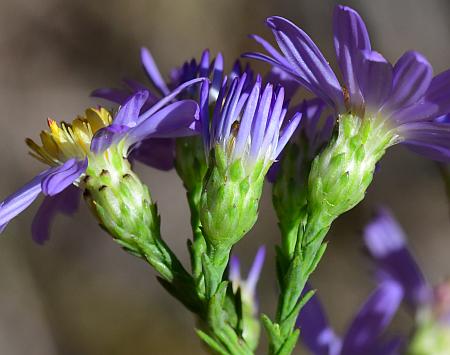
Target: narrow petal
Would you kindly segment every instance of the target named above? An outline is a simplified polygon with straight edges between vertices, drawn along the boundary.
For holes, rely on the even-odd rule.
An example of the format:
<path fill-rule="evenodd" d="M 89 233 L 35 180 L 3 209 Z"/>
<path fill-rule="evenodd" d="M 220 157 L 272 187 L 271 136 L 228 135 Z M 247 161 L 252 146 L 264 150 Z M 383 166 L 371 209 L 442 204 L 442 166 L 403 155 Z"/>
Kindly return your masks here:
<path fill-rule="evenodd" d="M 46 196 L 33 219 L 32 226 L 32 239 L 39 244 L 42 244 L 49 239 L 51 224 L 56 214 L 61 213 L 68 215 L 73 214 L 78 209 L 80 198 L 80 189 L 72 185 L 59 194 L 54 196 Z"/>
<path fill-rule="evenodd" d="M 174 139 L 168 138 L 149 138 L 133 146 L 132 150 L 128 158 L 131 161 L 138 161 L 148 166 L 165 171 L 171 170 L 174 166 L 175 152 L 175 143 Z"/>
<path fill-rule="evenodd" d="M 255 292 L 256 286 L 260 276 L 264 262 L 265 256 L 266 251 L 264 246 L 260 246 L 258 250 L 247 277 L 246 284 L 248 288 L 248 289 L 253 295 Z"/>
<path fill-rule="evenodd" d="M 380 54 L 374 51 L 361 51 L 363 65 L 362 70 L 357 74 L 360 76 L 358 79 L 364 99 L 366 107 L 372 113 L 378 112 L 381 106 L 386 100 L 391 93 L 392 85 L 393 69 L 391 64 Z"/>
<path fill-rule="evenodd" d="M 222 84 L 223 78 L 223 64 L 224 66 L 223 58 L 222 54 L 219 52 L 215 60 L 214 61 L 214 65 L 212 70 L 211 91 L 212 99 L 213 101 L 217 100 L 217 97 Z"/>
<path fill-rule="evenodd" d="M 300 122 L 302 117 L 302 113 L 298 113 L 294 115 L 294 116 L 287 124 L 280 135 L 280 136 L 274 156 L 271 158 L 276 159 L 281 152 L 284 148 L 291 137 L 297 128 Z"/>
<path fill-rule="evenodd" d="M 155 87 L 160 91 L 162 95 L 169 95 L 169 90 L 150 52 L 148 49 L 143 47 L 141 50 L 141 61 L 144 68 L 149 78 Z"/>
<path fill-rule="evenodd" d="M 296 325 L 300 330 L 300 336 L 302 341 L 314 355 L 338 355 L 341 345 L 341 341 L 330 326 L 318 296 L 315 293 L 302 309 L 297 320 Z M 303 294 L 311 290 L 310 286 L 308 285 L 304 289 Z"/>
<path fill-rule="evenodd" d="M 94 136 L 91 142 L 90 150 L 96 154 L 102 153 L 106 150 L 112 145 L 118 142 L 126 136 L 131 129 L 130 127 L 113 124 L 103 128 L 97 131 Z"/>
<path fill-rule="evenodd" d="M 281 63 L 286 66 L 289 66 L 289 62 L 283 57 L 281 53 L 277 50 L 268 42 L 259 36 L 257 35 L 250 35 L 250 38 L 254 39 L 254 40 L 262 46 L 275 60 Z"/>
<path fill-rule="evenodd" d="M 203 52 L 200 60 L 198 72 L 200 77 L 207 77 L 208 75 L 210 63 L 210 53 L 208 49 L 207 49 L 203 51 Z"/>
<path fill-rule="evenodd" d="M 345 6 L 337 5 L 334 11 L 333 24 L 334 40 L 334 44 L 338 62 L 344 79 L 345 85 L 349 92 L 351 102 L 353 106 L 360 107 L 363 101 L 358 80 L 358 71 L 361 65 L 359 52 L 362 50 L 371 50 L 371 46 L 368 33 L 365 25 L 359 14 L 354 10 Z"/>
<path fill-rule="evenodd" d="M 267 23 L 271 27 L 280 48 L 286 57 L 287 61 L 294 67 L 298 78 L 307 88 L 320 97 L 333 107 L 340 110 L 343 105 L 343 96 L 341 87 L 333 71 L 319 49 L 310 38 L 307 34 L 290 21 L 280 17 L 275 16 L 267 19 Z"/>
<path fill-rule="evenodd" d="M 425 101 L 435 103 L 438 107 L 438 109 L 434 116 L 440 116 L 446 114 L 450 112 L 450 69 L 443 72 L 433 78 L 429 87 L 425 95 Z"/>
<path fill-rule="evenodd" d="M 378 338 L 388 325 L 395 314 L 401 302 L 403 295 L 402 288 L 396 282 L 390 281 L 383 281 L 377 288 L 368 299 L 354 319 L 349 328 L 344 339 L 341 354 L 362 354 L 372 349 Z"/>
<path fill-rule="evenodd" d="M 70 159 L 62 165 L 52 169 L 42 180 L 41 187 L 42 185 L 42 192 L 46 195 L 53 196 L 61 192 L 68 187 L 78 179 L 85 171 L 88 165 L 88 160 L 79 161 L 75 159 Z"/>
<path fill-rule="evenodd" d="M 136 127 L 130 130 L 126 139 L 130 146 L 135 143 L 151 137 L 158 138 L 181 137 L 196 134 L 196 131 L 192 128 L 197 120 L 198 122 L 199 110 L 198 104 L 192 100 L 182 100 L 171 104 L 165 107 L 147 119 L 142 122 Z"/>
<path fill-rule="evenodd" d="M 253 120 L 258 104 L 258 100 L 260 92 L 260 86 L 257 82 L 254 86 L 250 95 L 247 100 L 245 109 L 241 119 L 238 133 L 236 138 L 234 150 L 233 154 L 234 158 L 241 157 L 247 147 L 249 141 L 248 138 L 250 134 L 251 129 Z"/>
<path fill-rule="evenodd" d="M 425 156 L 433 160 L 436 160 L 442 162 L 450 162 L 450 126 L 448 123 L 430 122 L 416 122 L 402 125 L 397 129 L 399 133 L 404 139 L 403 143 L 408 147 L 417 153 Z"/>
<path fill-rule="evenodd" d="M 146 102 L 149 96 L 149 91 L 139 91 L 130 98 L 119 110 L 117 114 L 114 119 L 113 124 L 123 126 L 133 127 L 137 124 L 140 112 L 142 108 Z"/>
<path fill-rule="evenodd" d="M 195 78 L 197 79 L 190 80 L 182 84 L 176 88 L 169 94 L 163 98 L 154 105 L 147 111 L 142 113 L 139 118 L 139 122 L 137 122 L 138 125 L 142 122 L 146 120 L 153 115 L 162 108 L 167 105 L 172 101 L 184 90 L 192 85 L 208 80 L 207 78 Z"/>
<path fill-rule="evenodd" d="M 230 281 L 234 284 L 238 284 L 241 280 L 240 267 L 240 263 L 239 259 L 236 255 L 232 255 L 230 259 L 229 266 L 229 275 L 228 277 Z"/>
<path fill-rule="evenodd" d="M 428 300 L 430 296 L 430 288 L 414 258 L 406 246 L 405 236 L 401 228 L 387 210 L 383 209 L 378 212 L 376 217 L 371 223 L 367 225 L 364 231 L 364 241 L 372 257 L 375 259 L 378 270 L 378 275 L 385 279 L 392 279 L 403 287 L 405 299 L 415 308 Z"/>
<path fill-rule="evenodd" d="M 404 107 L 414 104 L 423 97 L 431 82 L 432 78 L 432 67 L 425 57 L 419 53 L 414 51 L 408 51 L 398 60 L 394 67 L 393 82 L 393 86 L 391 94 L 385 105 L 385 109 L 388 111 L 395 111 Z"/>
<path fill-rule="evenodd" d="M 200 121 L 202 132 L 202 137 L 205 149 L 205 152 L 208 152 L 210 148 L 210 126 L 211 126 L 209 110 L 209 100 L 210 86 L 209 81 L 204 81 L 202 84 L 200 94 Z"/>
<path fill-rule="evenodd" d="M 41 184 L 42 180 L 49 172 L 53 171 L 53 167 L 40 174 L 34 178 L 24 186 L 14 193 L 5 199 L 0 205 L 0 225 L 4 231 L 5 226 L 6 228 L 7 223 L 19 214 L 29 206 L 38 196 L 42 192 Z"/>

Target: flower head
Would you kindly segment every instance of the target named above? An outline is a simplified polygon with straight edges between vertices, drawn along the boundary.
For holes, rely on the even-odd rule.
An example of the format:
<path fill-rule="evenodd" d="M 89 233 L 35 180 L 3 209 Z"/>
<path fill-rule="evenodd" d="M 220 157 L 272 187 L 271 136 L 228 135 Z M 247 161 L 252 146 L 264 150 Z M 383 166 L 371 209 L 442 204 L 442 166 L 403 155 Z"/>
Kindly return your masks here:
<path fill-rule="evenodd" d="M 376 354 L 393 355 L 397 353 L 402 341 L 398 338 L 394 338 L 387 340 L 382 339 L 381 335 L 391 321 L 397 310 L 402 299 L 402 289 L 397 283 L 386 280 L 378 285 L 355 316 L 343 337 L 338 336 L 328 323 L 325 313 L 317 295 L 313 296 L 302 309 L 296 324 L 301 330 L 301 338 L 312 354 L 319 355 Z"/>
<path fill-rule="evenodd" d="M 279 155 L 300 122 L 301 114 L 297 113 L 287 122 L 280 132 L 287 110 L 284 106 L 284 88 L 280 86 L 274 89 L 272 84 L 268 83 L 263 89 L 260 76 L 253 85 L 249 87 L 247 74 L 244 73 L 241 77 L 234 78 L 228 87 L 226 79 L 222 84 L 211 121 L 207 109 L 207 101 L 208 83 L 203 84 L 201 119 L 205 149 L 207 153 L 218 149 L 223 152 L 227 165 L 231 166 L 235 161 L 240 160 L 245 168 L 251 171 L 257 163 L 262 163 L 262 169 L 266 171 Z"/>
<path fill-rule="evenodd" d="M 42 193 L 47 197 L 34 222 L 32 230 L 34 239 L 41 243 L 47 238 L 51 217 L 59 210 L 64 213 L 71 213 L 76 205 L 79 194 L 73 192 L 72 185 L 84 189 L 87 176 L 102 177 L 108 174 L 108 179 L 113 182 L 121 180 L 123 173 L 118 167 L 127 166 L 120 162 L 125 159 L 132 150 L 149 137 L 166 137 L 183 136 L 193 134 L 198 116 L 198 105 L 192 99 L 170 103 L 175 96 L 185 88 L 202 80 L 200 78 L 184 84 L 146 111 L 140 112 L 148 97 L 147 92 L 139 92 L 128 100 L 120 109 L 113 120 L 109 112 L 103 108 L 86 110 L 85 116 L 77 117 L 71 124 L 63 123 L 59 125 L 53 120 L 48 120 L 49 130 L 41 133 L 42 146 L 29 139 L 26 140 L 33 156 L 51 167 L 39 174 L 23 187 L 0 203 L 0 230 L 4 230 L 7 223 L 25 209 Z"/>
<path fill-rule="evenodd" d="M 209 163 L 208 170 L 204 180 L 200 215 L 202 225 L 208 241 L 217 246 L 221 244 L 230 247 L 246 234 L 256 221 L 258 212 L 259 201 L 265 176 L 268 170 L 291 136 L 299 123 L 302 114 L 298 113 L 282 127 L 287 110 L 284 106 L 284 90 L 281 86 L 274 90 L 272 83 L 262 88 L 261 78 L 257 77 L 255 83 L 249 84 L 247 75 L 245 72 L 242 76 L 234 78 L 229 86 L 227 78 L 224 80 L 210 120 L 209 84 L 204 82 L 201 90 L 200 117 L 203 141 Z"/>
<path fill-rule="evenodd" d="M 279 52 L 264 40 L 256 36 L 254 37 L 270 54 L 250 53 L 245 56 L 262 60 L 280 68 L 296 79 L 304 86 L 322 99 L 340 115 L 349 113 L 365 119 L 371 119 L 383 122 L 386 130 L 390 130 L 394 138 L 391 144 L 403 143 L 414 150 L 432 159 L 443 161 L 450 161 L 450 128 L 435 121 L 435 118 L 450 112 L 450 69 L 432 78 L 432 67 L 423 55 L 414 51 L 406 52 L 393 66 L 379 53 L 372 50 L 366 26 L 357 12 L 345 6 L 336 6 L 333 21 L 335 51 L 343 79 L 342 85 L 319 49 L 307 34 L 291 22 L 281 17 L 274 16 L 266 20 L 274 35 L 282 53 Z"/>

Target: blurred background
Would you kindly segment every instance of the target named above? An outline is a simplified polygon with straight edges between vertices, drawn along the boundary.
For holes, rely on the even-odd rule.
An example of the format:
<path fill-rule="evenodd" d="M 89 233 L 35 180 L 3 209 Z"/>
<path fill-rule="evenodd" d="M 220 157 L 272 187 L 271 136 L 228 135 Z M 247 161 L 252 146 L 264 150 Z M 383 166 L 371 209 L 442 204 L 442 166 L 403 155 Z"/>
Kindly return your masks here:
<path fill-rule="evenodd" d="M 209 1 L 205 0 L 69 1 L 47 0 L 1 0 L 0 5 L 0 146 L 1 171 L 0 199 L 4 198 L 41 170 L 43 166 L 28 155 L 24 137 L 37 138 L 48 117 L 69 121 L 87 107 L 97 103 L 88 97 L 93 88 L 118 85 L 122 76 L 144 79 L 139 63 L 139 49 L 143 44 L 151 50 L 163 74 L 192 56 L 198 57 L 204 48 L 223 52 L 228 68 L 242 52 L 257 48 L 246 35 L 256 33 L 273 40 L 263 23 L 266 16 L 278 14 L 290 18 L 308 32 L 329 58 L 333 58 L 331 23 L 334 1 L 280 0 L 276 1 L 248 0 Z M 43 247 L 34 244 L 30 237 L 30 224 L 38 202 L 11 223 L 0 239 L 0 355 L 104 354 L 201 354 L 201 346 L 193 331 L 194 318 L 157 285 L 154 273 L 145 263 L 125 253 L 100 229 L 83 204 L 74 219 L 59 216 L 54 225 L 51 240 Z M 391 208 L 408 233 L 413 250 L 431 282 L 436 283 L 450 274 L 449 212 L 443 185 L 435 165 L 397 146 L 389 151 L 363 203 L 337 221 L 329 234 L 330 246 L 313 279 L 334 327 L 341 333 L 373 287 L 369 264 L 362 251 L 361 230 L 378 204 L 385 204 Z M 342 1 L 358 10 L 366 22 L 375 48 L 393 62 L 406 50 L 414 48 L 427 56 L 438 73 L 450 66 L 450 2 L 446 0 L 379 0 L 375 1 Z M 188 210 L 182 186 L 174 172 L 165 173 L 138 166 L 139 173 L 149 186 L 161 212 L 163 236 L 185 263 L 188 259 L 185 242 L 190 235 Z M 267 185 L 258 223 L 236 249 L 245 267 L 249 266 L 258 246 L 265 243 L 269 250 L 260 289 L 261 308 L 270 315 L 274 314 L 277 289 L 274 272 L 273 245 L 280 238 L 271 204 L 270 190 Z M 402 310 L 393 322 L 392 329 L 396 332 L 407 330 L 408 314 Z M 258 63 L 256 67 L 264 71 L 267 67 Z"/>

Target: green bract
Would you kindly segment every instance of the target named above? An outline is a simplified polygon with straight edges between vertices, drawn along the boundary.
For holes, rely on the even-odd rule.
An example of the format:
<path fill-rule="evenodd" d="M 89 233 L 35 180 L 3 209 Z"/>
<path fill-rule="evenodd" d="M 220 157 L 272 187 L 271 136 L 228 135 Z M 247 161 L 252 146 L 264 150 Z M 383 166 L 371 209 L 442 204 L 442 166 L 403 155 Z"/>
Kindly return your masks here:
<path fill-rule="evenodd" d="M 211 163 L 205 179 L 201 200 L 200 218 L 206 239 L 213 245 L 217 247 L 230 247 L 242 238 L 253 226 L 257 219 L 259 202 L 265 177 L 268 167 L 264 165 L 264 161 L 257 161 L 249 173 L 240 158 L 228 164 L 226 154 L 218 144 L 211 154 Z"/>

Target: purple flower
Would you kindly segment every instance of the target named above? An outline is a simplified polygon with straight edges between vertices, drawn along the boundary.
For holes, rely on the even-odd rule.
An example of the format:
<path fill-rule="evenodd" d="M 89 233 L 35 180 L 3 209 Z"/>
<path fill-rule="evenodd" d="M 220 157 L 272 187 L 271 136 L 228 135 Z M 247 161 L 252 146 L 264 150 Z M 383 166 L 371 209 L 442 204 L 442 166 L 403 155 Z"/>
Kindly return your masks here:
<path fill-rule="evenodd" d="M 99 155 L 108 155 L 108 148 L 120 149 L 121 157 L 125 157 L 149 137 L 156 138 L 177 137 L 195 134 L 198 117 L 198 106 L 195 101 L 187 100 L 170 103 L 182 90 L 203 80 L 195 79 L 180 86 L 145 112 L 141 112 L 142 107 L 148 100 L 148 91 L 141 91 L 134 95 L 120 108 L 114 120 L 104 108 L 87 110 L 85 116 L 75 119 L 71 125 L 62 122 L 60 126 L 54 121 L 48 120 L 50 130 L 41 132 L 42 147 L 28 138 L 27 143 L 31 150 L 31 154 L 39 160 L 51 166 L 39 174 L 23 187 L 0 203 L 0 231 L 4 230 L 8 222 L 23 211 L 43 192 L 46 197 L 33 222 L 32 230 L 33 238 L 41 243 L 47 239 L 51 218 L 58 212 L 69 214 L 75 211 L 80 193 L 75 192 L 72 186 L 82 187 L 82 179 L 90 168 L 94 172 Z"/>
<path fill-rule="evenodd" d="M 432 67 L 420 53 L 413 51 L 406 52 L 393 66 L 379 53 L 372 50 L 366 27 L 358 13 L 348 7 L 336 6 L 334 14 L 334 42 L 338 63 L 344 80 L 342 85 L 319 49 L 307 34 L 291 22 L 281 17 L 274 16 L 266 20 L 274 35 L 282 54 L 257 35 L 253 37 L 267 50 L 268 55 L 260 53 L 249 53 L 244 56 L 262 60 L 283 70 L 323 100 L 339 114 L 349 113 L 362 117 L 374 118 L 386 123 L 396 137 L 396 142 L 404 144 L 413 150 L 434 160 L 443 161 L 450 161 L 450 127 L 435 121 L 435 118 L 450 112 L 450 69 L 432 78 Z"/>
<path fill-rule="evenodd" d="M 232 255 L 230 259 L 229 270 L 229 279 L 231 282 L 233 290 L 236 293 L 240 288 L 243 301 L 252 306 L 252 309 L 255 315 L 257 309 L 256 292 L 256 288 L 261 272 L 264 263 L 265 255 L 265 247 L 261 246 L 258 250 L 249 272 L 246 279 L 244 281 L 241 277 L 240 266 L 240 262 L 237 256 Z"/>
<path fill-rule="evenodd" d="M 327 319 L 317 295 L 313 296 L 302 309 L 296 324 L 301 330 L 300 337 L 313 355 L 359 355 L 366 354 L 381 355 L 396 354 L 401 344 L 401 340 L 396 338 L 386 341 L 381 338 L 381 334 L 389 324 L 400 304 L 403 295 L 402 288 L 395 282 L 387 280 L 378 285 L 374 292 L 370 295 L 352 321 L 345 334 L 342 338 L 338 336 L 328 323 Z M 304 292 L 309 292 L 308 286 Z"/>
<path fill-rule="evenodd" d="M 172 70 L 168 81 L 165 80 L 159 70 L 150 52 L 147 48 L 141 48 L 141 64 L 151 84 L 142 83 L 129 79 L 123 79 L 124 89 L 109 88 L 102 88 L 96 90 L 90 95 L 123 105 L 131 96 L 141 91 L 148 91 L 148 97 L 141 110 L 146 111 L 173 89 L 189 81 L 199 77 L 211 77 L 212 82 L 211 91 L 211 96 L 216 97 L 222 81 L 223 71 L 223 56 L 219 53 L 215 59 L 211 61 L 209 49 L 204 51 L 199 62 L 194 59 L 187 61 L 179 67 Z M 130 160 L 136 160 L 149 166 L 162 170 L 169 170 L 174 167 L 175 149 L 175 141 L 171 138 L 162 138 L 156 139 L 152 138 L 141 142 L 133 151 L 129 157 Z M 192 86 L 179 95 L 178 99 L 185 98 L 198 99 L 198 87 Z"/>
<path fill-rule="evenodd" d="M 297 113 L 281 128 L 288 109 L 284 105 L 284 90 L 282 86 L 274 89 L 272 84 L 267 84 L 263 90 L 261 77 L 257 77 L 255 83 L 249 86 L 247 74 L 245 73 L 240 77 L 235 77 L 229 86 L 227 78 L 223 81 L 211 121 L 209 117 L 209 103 L 208 98 L 209 86 L 208 82 L 203 82 L 200 106 L 200 118 L 202 125 L 202 135 L 207 156 L 211 150 L 219 148 L 224 152 L 229 166 L 234 161 L 241 159 L 245 167 L 252 169 L 257 162 L 262 162 L 262 167 L 268 169 L 284 147 L 300 122 L 301 114 Z"/>

